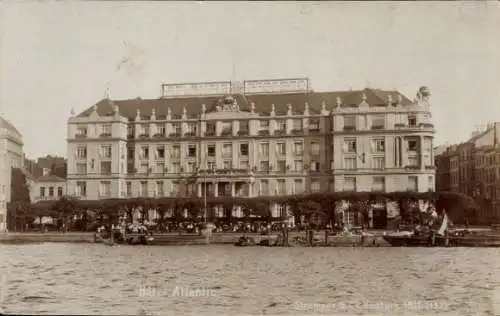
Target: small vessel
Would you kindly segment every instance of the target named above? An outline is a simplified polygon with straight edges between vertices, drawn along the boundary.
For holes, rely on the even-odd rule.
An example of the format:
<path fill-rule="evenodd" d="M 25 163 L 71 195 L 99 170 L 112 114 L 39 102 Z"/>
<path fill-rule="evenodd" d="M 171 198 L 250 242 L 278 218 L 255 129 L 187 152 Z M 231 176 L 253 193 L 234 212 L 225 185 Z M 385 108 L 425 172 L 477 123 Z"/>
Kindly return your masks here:
<path fill-rule="evenodd" d="M 238 240 L 234 245 L 240 247 L 255 246 L 257 245 L 254 239 L 246 236 L 241 236 Z"/>
<path fill-rule="evenodd" d="M 401 232 L 383 236 L 383 239 L 392 246 L 397 247 L 500 247 L 500 230 L 494 228 L 485 232 L 471 231 L 467 229 L 457 230 L 448 230 L 448 219 L 446 213 L 443 219 L 443 223 L 438 231 L 430 231 L 429 233 L 413 232 Z"/>

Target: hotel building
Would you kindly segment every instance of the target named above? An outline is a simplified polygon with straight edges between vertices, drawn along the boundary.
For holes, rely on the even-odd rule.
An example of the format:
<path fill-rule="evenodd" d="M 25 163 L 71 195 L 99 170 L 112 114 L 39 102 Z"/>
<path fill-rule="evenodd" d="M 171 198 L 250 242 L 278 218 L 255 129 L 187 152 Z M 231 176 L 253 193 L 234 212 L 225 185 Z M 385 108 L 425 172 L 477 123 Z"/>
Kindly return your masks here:
<path fill-rule="evenodd" d="M 12 168 L 22 168 L 23 164 L 23 144 L 22 137 L 18 130 L 9 122 L 1 117 L 0 118 L 0 232 L 7 230 L 7 203 L 10 202 L 11 194 L 11 182 Z"/>
<path fill-rule="evenodd" d="M 68 120 L 68 190 L 81 198 L 94 199 L 115 197 L 200 196 L 235 196 L 252 197 L 335 191 L 425 191 L 434 190 L 433 126 L 428 101 L 429 92 L 424 86 L 419 90 L 416 100 L 412 101 L 399 92 L 368 89 L 357 91 L 316 92 L 311 90 L 308 78 L 235 82 L 217 82 L 162 85 L 163 93 L 158 99 L 102 100 Z"/>

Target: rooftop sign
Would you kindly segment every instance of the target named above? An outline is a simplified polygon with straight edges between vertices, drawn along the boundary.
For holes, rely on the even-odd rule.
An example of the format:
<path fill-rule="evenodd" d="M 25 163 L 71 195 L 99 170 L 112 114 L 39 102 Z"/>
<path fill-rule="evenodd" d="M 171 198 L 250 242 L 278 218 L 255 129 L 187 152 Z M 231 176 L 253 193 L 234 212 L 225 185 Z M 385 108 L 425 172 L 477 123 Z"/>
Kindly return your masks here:
<path fill-rule="evenodd" d="M 205 95 L 227 95 L 231 93 L 231 82 L 210 82 L 194 83 L 172 84 L 162 84 L 162 96 L 166 98 L 171 97 L 187 97 Z"/>
<path fill-rule="evenodd" d="M 288 79 L 266 80 L 254 80 L 244 81 L 243 88 L 245 94 L 275 93 L 296 92 L 308 92 L 309 88 L 309 78 L 297 78 L 295 79 Z"/>

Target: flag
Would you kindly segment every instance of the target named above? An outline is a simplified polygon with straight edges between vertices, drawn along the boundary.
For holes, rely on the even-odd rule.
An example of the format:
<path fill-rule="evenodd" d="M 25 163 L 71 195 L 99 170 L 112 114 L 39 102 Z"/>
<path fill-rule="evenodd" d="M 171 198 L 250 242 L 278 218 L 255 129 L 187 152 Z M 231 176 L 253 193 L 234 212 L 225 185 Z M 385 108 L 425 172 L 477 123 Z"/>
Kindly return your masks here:
<path fill-rule="evenodd" d="M 440 228 L 437 233 L 438 234 L 442 236 L 447 229 L 448 225 L 448 218 L 446 212 L 444 215 L 442 224 Z"/>

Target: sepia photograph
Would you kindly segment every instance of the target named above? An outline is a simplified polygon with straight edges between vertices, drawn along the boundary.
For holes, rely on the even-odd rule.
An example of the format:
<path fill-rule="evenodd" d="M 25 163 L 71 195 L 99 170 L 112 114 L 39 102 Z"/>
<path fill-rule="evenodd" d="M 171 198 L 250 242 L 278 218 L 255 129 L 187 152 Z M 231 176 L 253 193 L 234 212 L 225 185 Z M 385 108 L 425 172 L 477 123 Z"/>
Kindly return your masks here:
<path fill-rule="evenodd" d="M 230 316 L 355 315 L 500 315 L 500 1 L 38 1 L 4 0 L 0 7 L 0 315 L 226 315 Z"/>

